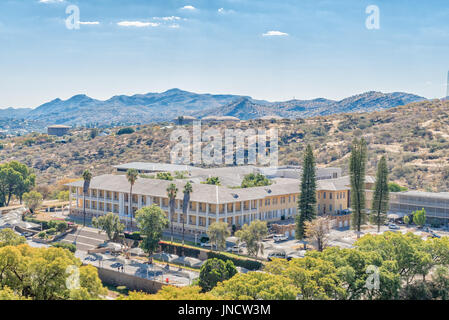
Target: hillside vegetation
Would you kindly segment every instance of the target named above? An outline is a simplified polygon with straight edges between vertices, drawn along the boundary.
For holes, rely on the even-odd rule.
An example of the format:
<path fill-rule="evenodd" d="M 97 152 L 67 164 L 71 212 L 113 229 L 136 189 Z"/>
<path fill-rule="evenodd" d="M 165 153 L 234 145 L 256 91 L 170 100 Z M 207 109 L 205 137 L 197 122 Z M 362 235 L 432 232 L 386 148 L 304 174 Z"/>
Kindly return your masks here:
<path fill-rule="evenodd" d="M 434 191 L 449 191 L 449 103 L 436 100 L 413 103 L 409 105 L 376 112 L 332 115 L 296 120 L 284 120 L 277 123 L 263 122 L 256 120 L 237 123 L 227 127 L 244 129 L 248 128 L 279 127 L 279 156 L 280 164 L 300 165 L 303 149 L 308 142 L 312 144 L 319 165 L 342 167 L 346 174 L 351 141 L 354 137 L 363 135 L 369 143 L 368 173 L 374 175 L 376 165 L 379 158 L 383 155 L 387 156 L 391 180 L 411 189 Z M 113 172 L 112 165 L 130 161 L 169 162 L 171 146 L 168 140 L 173 127 L 165 124 L 150 124 L 133 127 L 136 131 L 129 134 L 116 135 L 119 128 L 114 128 L 109 136 L 93 136 L 90 129 L 82 129 L 72 132 L 70 136 L 65 138 L 65 143 L 58 142 L 59 138 L 36 134 L 0 140 L 0 161 L 18 160 L 35 169 L 38 184 L 53 184 L 60 179 L 80 177 L 84 169 L 90 169 L 95 175 Z M 220 125 L 222 130 L 226 125 Z"/>

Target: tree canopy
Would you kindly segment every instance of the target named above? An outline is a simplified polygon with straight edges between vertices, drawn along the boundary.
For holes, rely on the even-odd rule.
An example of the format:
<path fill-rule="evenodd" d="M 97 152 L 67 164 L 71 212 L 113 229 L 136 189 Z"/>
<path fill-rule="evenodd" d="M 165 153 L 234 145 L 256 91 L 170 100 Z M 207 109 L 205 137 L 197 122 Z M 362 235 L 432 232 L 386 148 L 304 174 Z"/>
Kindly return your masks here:
<path fill-rule="evenodd" d="M 12 196 L 16 196 L 21 202 L 24 193 L 28 192 L 34 188 L 36 176 L 32 172 L 27 166 L 19 162 L 15 161 L 10 161 L 12 162 L 1 164 L 0 167 L 0 207 L 4 206 L 8 206 L 12 197 Z"/>
<path fill-rule="evenodd" d="M 98 217 L 99 218 L 93 217 L 92 222 L 93 226 L 102 230 L 105 231 L 110 241 L 111 240 L 117 240 L 119 237 L 120 233 L 122 233 L 125 227 L 123 223 L 120 222 L 120 218 L 116 215 L 112 213 L 108 213 L 108 214 Z"/>
<path fill-rule="evenodd" d="M 272 182 L 262 174 L 259 173 L 255 174 L 252 173 L 245 176 L 241 184 L 241 188 L 248 188 L 262 186 L 267 186 L 272 184 Z"/>
<path fill-rule="evenodd" d="M 201 268 L 199 279 L 199 284 L 203 291 L 206 292 L 212 290 L 218 283 L 232 278 L 237 273 L 237 269 L 235 268 L 234 264 L 230 259 L 225 262 L 221 259 L 213 258 L 206 261 Z"/>
<path fill-rule="evenodd" d="M 90 265 L 82 266 L 81 261 L 74 256 L 70 251 L 59 248 L 32 248 L 26 244 L 22 244 L 17 246 L 5 246 L 0 248 L 0 289 L 0 299 L 7 298 L 15 299 L 18 298 L 27 298 L 37 300 L 77 300 L 98 299 L 107 292 L 103 287 L 96 268 Z"/>
<path fill-rule="evenodd" d="M 163 231 L 169 226 L 169 222 L 164 212 L 161 208 L 156 205 L 153 205 L 149 207 L 144 207 L 136 212 L 136 217 L 137 225 L 140 230 L 141 234 L 143 238 L 140 245 L 143 250 L 151 255 L 158 247 L 160 241 L 162 237 Z"/>
<path fill-rule="evenodd" d="M 255 220 L 249 225 L 245 224 L 242 229 L 237 231 L 235 235 L 241 242 L 245 243 L 249 255 L 257 257 L 258 253 L 261 252 L 263 253 L 263 246 L 262 242 L 263 238 L 267 236 L 268 232 L 267 224 L 265 221 Z"/>

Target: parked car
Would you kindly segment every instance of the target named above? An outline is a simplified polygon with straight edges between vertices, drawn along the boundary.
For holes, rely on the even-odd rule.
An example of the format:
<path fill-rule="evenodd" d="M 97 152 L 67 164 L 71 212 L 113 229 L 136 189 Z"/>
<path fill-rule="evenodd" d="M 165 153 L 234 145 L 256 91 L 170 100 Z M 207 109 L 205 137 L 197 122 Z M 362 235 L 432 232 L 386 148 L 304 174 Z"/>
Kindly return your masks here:
<path fill-rule="evenodd" d="M 288 240 L 288 237 L 285 235 L 275 235 L 274 237 L 273 235 L 274 242 L 279 242 Z"/>
<path fill-rule="evenodd" d="M 205 247 L 210 248 L 212 247 L 212 244 L 209 242 L 203 242 L 205 243 L 201 243 L 201 247 Z"/>
<path fill-rule="evenodd" d="M 242 247 L 238 246 L 235 246 L 227 248 L 227 252 L 241 253 L 243 251 Z"/>
<path fill-rule="evenodd" d="M 391 230 L 397 230 L 401 228 L 395 224 L 392 223 L 388 225 L 388 228 Z"/>
<path fill-rule="evenodd" d="M 434 232 L 429 232 L 431 233 L 431 237 L 434 238 L 440 238 L 442 237 Z"/>

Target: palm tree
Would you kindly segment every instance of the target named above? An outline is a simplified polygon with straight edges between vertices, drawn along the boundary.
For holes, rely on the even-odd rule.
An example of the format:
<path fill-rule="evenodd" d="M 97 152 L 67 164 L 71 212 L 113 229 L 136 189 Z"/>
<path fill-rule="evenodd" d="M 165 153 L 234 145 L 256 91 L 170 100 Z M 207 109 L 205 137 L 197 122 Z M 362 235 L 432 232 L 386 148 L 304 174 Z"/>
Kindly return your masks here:
<path fill-rule="evenodd" d="M 184 197 L 183 198 L 183 206 L 182 210 L 183 214 L 182 221 L 182 243 L 184 247 L 185 224 L 185 219 L 187 212 L 188 207 L 190 200 L 190 194 L 193 190 L 192 186 L 190 182 L 189 183 L 188 181 L 183 190 Z"/>
<path fill-rule="evenodd" d="M 87 225 L 86 224 L 86 207 L 85 202 L 86 204 L 85 198 L 88 192 L 90 186 L 91 178 L 92 180 L 92 175 L 89 170 L 85 170 L 82 175 L 84 181 L 83 188 L 83 226 Z"/>
<path fill-rule="evenodd" d="M 171 183 L 167 189 L 166 188 L 168 198 L 169 198 L 170 215 L 169 219 L 171 224 L 171 240 L 173 243 L 173 219 L 175 212 L 175 200 L 177 195 L 178 189 L 175 184 Z"/>
<path fill-rule="evenodd" d="M 127 179 L 130 184 L 130 188 L 128 211 L 131 215 L 131 229 L 132 229 L 133 209 L 132 203 L 133 205 L 132 192 L 133 186 L 135 183 L 138 177 L 138 173 L 137 170 L 133 169 L 129 169 L 128 171 L 127 169 L 126 175 Z"/>

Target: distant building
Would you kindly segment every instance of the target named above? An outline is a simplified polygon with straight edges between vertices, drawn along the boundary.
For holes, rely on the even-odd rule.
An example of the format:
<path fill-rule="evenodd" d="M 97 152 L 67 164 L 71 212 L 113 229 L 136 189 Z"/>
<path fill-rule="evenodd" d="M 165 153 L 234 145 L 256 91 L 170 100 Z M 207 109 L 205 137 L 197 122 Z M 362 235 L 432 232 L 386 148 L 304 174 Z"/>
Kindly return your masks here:
<path fill-rule="evenodd" d="M 176 125 L 189 125 L 193 123 L 193 122 L 198 120 L 198 119 L 192 116 L 179 116 L 173 120 Z"/>
<path fill-rule="evenodd" d="M 119 172 L 125 172 L 130 169 L 134 169 L 141 173 L 149 173 L 168 172 L 172 173 L 177 172 L 185 172 L 185 171 L 189 172 L 195 168 L 187 165 L 180 165 L 164 163 L 160 163 L 138 162 L 131 162 L 133 163 L 128 163 L 115 166 L 113 167 Z"/>
<path fill-rule="evenodd" d="M 284 120 L 285 119 L 281 117 L 276 115 L 267 115 L 269 116 L 264 116 L 260 118 L 259 119 L 259 120 L 264 121 L 266 121 L 275 122 Z"/>
<path fill-rule="evenodd" d="M 426 211 L 427 223 L 444 224 L 449 223 L 449 193 L 445 192 L 439 193 L 412 191 L 391 193 L 389 202 L 390 206 L 389 211 L 390 214 L 395 214 L 399 217 L 404 217 L 405 215 L 409 215 L 418 210 L 425 209 Z"/>
<path fill-rule="evenodd" d="M 208 116 L 201 119 L 202 122 L 212 123 L 231 122 L 240 122 L 240 119 L 236 117 L 230 116 Z"/>
<path fill-rule="evenodd" d="M 71 127 L 62 125 L 53 125 L 47 127 L 47 131 L 48 135 L 58 136 L 62 136 L 66 135 L 69 131 Z"/>

